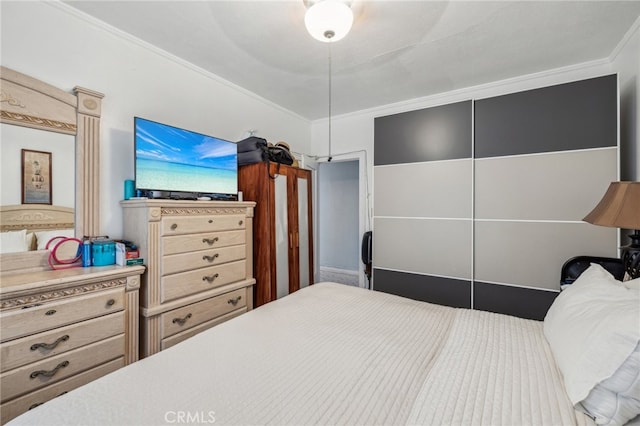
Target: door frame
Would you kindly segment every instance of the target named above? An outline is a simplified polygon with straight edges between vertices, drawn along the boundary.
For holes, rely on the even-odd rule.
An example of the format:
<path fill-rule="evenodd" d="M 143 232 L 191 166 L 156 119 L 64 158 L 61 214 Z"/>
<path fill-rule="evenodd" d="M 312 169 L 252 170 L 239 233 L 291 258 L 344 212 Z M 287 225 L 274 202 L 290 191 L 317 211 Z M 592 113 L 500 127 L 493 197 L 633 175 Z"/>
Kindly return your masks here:
<path fill-rule="evenodd" d="M 368 197 L 367 186 L 367 173 L 366 152 L 364 150 L 349 153 L 332 155 L 331 162 L 335 162 L 358 161 L 358 234 L 361 240 L 363 233 L 372 228 L 367 222 L 367 204 Z M 314 241 L 314 262 L 315 266 L 314 273 L 314 282 L 319 282 L 320 267 L 319 258 L 319 249 L 320 239 L 318 235 L 319 230 L 318 209 L 320 201 L 319 197 L 318 184 L 319 164 L 329 162 L 327 157 L 319 157 L 309 164 L 304 165 L 312 170 L 313 195 Z M 359 259 L 358 276 L 358 283 L 359 287 L 364 288 L 368 287 L 364 270 L 364 265 L 361 261 L 360 256 L 360 239 L 357 245 L 358 249 L 357 258 Z"/>

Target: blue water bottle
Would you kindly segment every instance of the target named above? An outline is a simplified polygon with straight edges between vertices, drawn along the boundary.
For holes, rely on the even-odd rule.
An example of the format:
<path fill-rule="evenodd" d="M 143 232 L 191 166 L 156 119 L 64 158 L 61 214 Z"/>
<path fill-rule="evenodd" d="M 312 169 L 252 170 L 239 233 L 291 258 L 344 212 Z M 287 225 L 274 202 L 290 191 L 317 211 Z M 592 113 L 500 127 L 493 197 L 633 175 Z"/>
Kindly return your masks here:
<path fill-rule="evenodd" d="M 92 259 L 91 244 L 88 238 L 85 238 L 83 242 L 82 249 L 82 266 L 84 267 L 88 267 L 92 265 Z"/>

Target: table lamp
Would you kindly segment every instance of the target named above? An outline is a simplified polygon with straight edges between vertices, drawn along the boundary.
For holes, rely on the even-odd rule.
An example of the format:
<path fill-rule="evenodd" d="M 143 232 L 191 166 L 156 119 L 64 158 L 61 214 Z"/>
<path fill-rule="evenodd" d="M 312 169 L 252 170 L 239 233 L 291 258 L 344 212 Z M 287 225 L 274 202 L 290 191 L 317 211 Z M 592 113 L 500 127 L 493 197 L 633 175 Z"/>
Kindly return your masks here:
<path fill-rule="evenodd" d="M 631 244 L 621 247 L 621 258 L 626 272 L 631 279 L 640 277 L 640 182 L 621 181 L 611 183 L 603 197 L 596 206 L 583 220 L 595 225 L 614 227 L 633 230 L 633 233 L 629 235 Z"/>

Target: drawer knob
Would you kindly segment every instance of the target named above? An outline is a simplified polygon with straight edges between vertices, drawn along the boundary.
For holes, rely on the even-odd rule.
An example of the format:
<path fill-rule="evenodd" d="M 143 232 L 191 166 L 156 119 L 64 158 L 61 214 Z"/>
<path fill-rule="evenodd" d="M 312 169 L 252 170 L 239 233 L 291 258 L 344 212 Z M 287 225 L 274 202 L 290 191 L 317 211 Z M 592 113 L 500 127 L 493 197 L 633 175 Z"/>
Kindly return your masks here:
<path fill-rule="evenodd" d="M 115 304 L 115 300 L 113 299 L 109 299 L 106 304 L 108 306 L 113 306 Z"/>
<path fill-rule="evenodd" d="M 210 283 L 212 283 L 217 277 L 218 279 L 219 274 L 217 273 L 213 274 L 215 275 L 205 276 L 201 279 Z"/>
<path fill-rule="evenodd" d="M 57 311 L 53 309 L 51 310 L 47 310 L 49 311 L 45 312 L 45 315 L 49 316 L 54 315 Z"/>
<path fill-rule="evenodd" d="M 48 343 L 39 343 L 33 344 L 30 348 L 31 351 L 34 351 L 40 348 L 42 348 L 46 350 L 51 350 L 58 346 L 60 343 L 69 340 L 69 335 L 64 335 L 60 337 L 57 340 L 52 343 L 46 344 Z"/>
<path fill-rule="evenodd" d="M 209 224 L 213 223 L 213 219 L 209 219 L 208 222 L 209 223 L 211 223 Z"/>
<path fill-rule="evenodd" d="M 181 326 L 185 324 L 187 320 L 191 318 L 192 316 L 191 312 L 184 317 L 182 318 L 174 318 L 172 321 L 172 323 L 176 324 L 176 323 L 180 325 Z"/>
<path fill-rule="evenodd" d="M 218 259 L 219 255 L 220 254 L 216 253 L 213 255 L 205 255 L 201 258 L 204 260 L 208 261 L 209 262 L 213 262 L 217 257 Z"/>
<path fill-rule="evenodd" d="M 238 296 L 234 298 L 228 300 L 227 303 L 233 305 L 231 306 L 236 306 L 239 302 L 241 300 L 242 296 Z"/>
<path fill-rule="evenodd" d="M 173 223 L 170 227 L 171 230 L 176 230 L 178 226 L 175 222 L 174 225 Z"/>
<path fill-rule="evenodd" d="M 69 361 L 63 361 L 63 362 L 59 364 L 53 369 L 48 371 L 44 370 L 41 370 L 35 371 L 30 374 L 30 378 L 33 379 L 39 376 L 50 377 L 54 376 L 59 370 L 69 365 Z"/>
<path fill-rule="evenodd" d="M 240 220 L 238 223 L 240 226 L 243 225 L 243 220 Z"/>
<path fill-rule="evenodd" d="M 206 243 L 211 246 L 212 245 L 220 239 L 217 237 L 213 237 L 215 238 L 203 238 L 202 241 L 204 243 Z"/>

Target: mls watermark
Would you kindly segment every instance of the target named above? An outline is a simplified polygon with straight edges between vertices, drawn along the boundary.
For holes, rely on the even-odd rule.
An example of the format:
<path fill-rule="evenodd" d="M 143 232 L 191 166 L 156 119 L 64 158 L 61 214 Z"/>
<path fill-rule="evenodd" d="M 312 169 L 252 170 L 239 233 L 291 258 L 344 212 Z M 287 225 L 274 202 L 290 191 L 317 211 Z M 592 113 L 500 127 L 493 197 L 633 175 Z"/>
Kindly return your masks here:
<path fill-rule="evenodd" d="M 164 417 L 164 421 L 169 424 L 213 424 L 216 420 L 214 411 L 179 411 L 166 411 Z"/>

